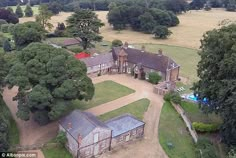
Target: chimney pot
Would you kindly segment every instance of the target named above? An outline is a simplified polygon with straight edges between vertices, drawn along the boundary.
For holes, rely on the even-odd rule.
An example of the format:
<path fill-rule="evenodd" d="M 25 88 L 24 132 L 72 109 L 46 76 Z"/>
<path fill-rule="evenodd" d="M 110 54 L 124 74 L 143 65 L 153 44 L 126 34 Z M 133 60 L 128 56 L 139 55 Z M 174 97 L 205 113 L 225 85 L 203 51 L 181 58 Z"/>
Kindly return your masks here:
<path fill-rule="evenodd" d="M 163 53 L 162 49 L 159 49 L 158 51 L 158 55 L 163 55 Z"/>

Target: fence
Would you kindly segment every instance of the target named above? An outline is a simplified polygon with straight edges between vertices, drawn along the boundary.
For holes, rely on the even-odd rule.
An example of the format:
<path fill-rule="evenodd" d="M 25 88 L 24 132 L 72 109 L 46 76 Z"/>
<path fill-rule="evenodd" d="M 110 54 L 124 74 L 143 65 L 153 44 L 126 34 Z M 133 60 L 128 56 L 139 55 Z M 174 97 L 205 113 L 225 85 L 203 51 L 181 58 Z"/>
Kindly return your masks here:
<path fill-rule="evenodd" d="M 22 146 L 24 145 L 19 145 L 11 146 L 9 150 L 10 151 L 14 152 L 15 151 L 22 151 L 35 150 L 40 149 L 46 147 L 46 148 L 49 147 L 55 147 L 59 145 L 58 143 L 45 143 L 41 144 L 36 144 L 28 145 Z"/>
<path fill-rule="evenodd" d="M 196 130 L 192 128 L 192 124 L 188 117 L 185 115 L 185 111 L 184 110 L 180 105 L 172 103 L 172 104 L 176 110 L 181 116 L 187 127 L 195 143 L 197 143 L 198 140 L 198 136 L 196 131 L 194 131 Z"/>

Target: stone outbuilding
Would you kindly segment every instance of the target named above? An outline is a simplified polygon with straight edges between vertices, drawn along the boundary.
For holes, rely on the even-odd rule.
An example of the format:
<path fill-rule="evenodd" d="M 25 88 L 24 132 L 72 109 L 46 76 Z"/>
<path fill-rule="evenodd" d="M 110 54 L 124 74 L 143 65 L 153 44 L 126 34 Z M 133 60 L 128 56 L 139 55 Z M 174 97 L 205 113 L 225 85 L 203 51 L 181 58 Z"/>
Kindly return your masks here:
<path fill-rule="evenodd" d="M 129 142 L 138 138 L 142 138 L 144 134 L 144 129 L 145 123 L 137 119 L 133 116 L 129 114 L 122 115 L 107 121 L 104 123 L 97 119 L 93 114 L 86 112 L 82 112 L 79 110 L 75 110 L 63 118 L 59 122 L 59 130 L 65 132 L 68 141 L 67 142 L 66 147 L 73 156 L 75 158 L 88 158 L 96 156 L 101 154 L 105 152 L 118 145 L 123 144 Z"/>

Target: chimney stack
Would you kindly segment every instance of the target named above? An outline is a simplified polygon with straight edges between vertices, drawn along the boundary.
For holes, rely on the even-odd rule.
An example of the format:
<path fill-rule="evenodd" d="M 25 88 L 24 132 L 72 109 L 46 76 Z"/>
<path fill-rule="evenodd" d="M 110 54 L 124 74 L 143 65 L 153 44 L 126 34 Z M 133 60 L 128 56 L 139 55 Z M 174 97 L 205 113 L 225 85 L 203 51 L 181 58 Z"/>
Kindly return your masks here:
<path fill-rule="evenodd" d="M 161 55 L 159 56 L 163 55 L 163 53 L 162 49 L 159 49 L 158 51 L 158 55 Z"/>
<path fill-rule="evenodd" d="M 123 47 L 126 49 L 127 49 L 129 45 L 128 42 L 125 42 Z"/>
<path fill-rule="evenodd" d="M 145 52 L 145 47 L 146 46 L 142 45 L 141 50 L 141 52 Z"/>

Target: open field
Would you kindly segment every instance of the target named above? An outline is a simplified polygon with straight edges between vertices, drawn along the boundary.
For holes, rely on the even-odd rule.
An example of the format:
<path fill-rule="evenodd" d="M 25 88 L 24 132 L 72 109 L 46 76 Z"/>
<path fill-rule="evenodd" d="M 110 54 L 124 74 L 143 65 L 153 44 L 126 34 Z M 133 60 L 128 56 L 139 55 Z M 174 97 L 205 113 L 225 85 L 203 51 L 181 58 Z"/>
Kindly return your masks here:
<path fill-rule="evenodd" d="M 194 148 L 194 144 L 190 135 L 189 134 L 183 121 L 179 115 L 175 110 L 172 105 L 168 102 L 166 102 L 163 107 L 161 113 L 161 115 L 159 125 L 159 141 L 162 147 L 166 153 L 170 158 L 196 158 L 195 150 Z M 167 143 L 171 143 L 173 144 L 173 148 L 172 149 L 167 146 Z"/>
<path fill-rule="evenodd" d="M 144 114 L 147 110 L 150 103 L 150 100 L 146 99 L 141 99 L 137 101 L 136 101 L 125 106 L 120 108 L 113 111 L 111 111 L 102 115 L 101 114 L 98 118 L 103 121 L 106 121 L 110 119 L 121 115 L 127 113 L 129 113 L 133 115 L 138 118 L 138 119 L 143 120 L 143 116 Z"/>
<path fill-rule="evenodd" d="M 107 11 L 100 11 L 96 12 L 98 16 L 105 24 L 105 26 L 101 28 L 101 34 L 106 41 L 111 41 L 115 39 L 119 39 L 123 41 L 127 41 L 130 43 L 142 43 L 163 44 L 181 46 L 191 48 L 199 49 L 200 44 L 200 40 L 205 32 L 214 28 L 217 28 L 219 22 L 225 19 L 231 19 L 231 20 L 235 19 L 235 12 L 227 12 L 222 9 L 213 9 L 210 11 L 205 11 L 201 10 L 197 11 L 193 10 L 186 13 L 178 16 L 181 23 L 176 27 L 169 28 L 173 33 L 169 39 L 163 40 L 159 40 L 153 39 L 152 35 L 142 33 L 129 30 L 124 30 L 119 33 L 118 31 L 114 31 L 108 23 L 106 18 L 107 14 Z M 52 17 L 51 22 L 55 27 L 58 22 L 62 22 L 66 20 L 66 18 L 72 14 L 70 13 L 61 12 L 60 14 Z M 34 16 L 29 18 L 20 18 L 20 22 L 30 21 L 34 21 Z"/>
<path fill-rule="evenodd" d="M 129 88 L 115 82 L 111 81 L 108 81 L 110 80 L 95 84 L 95 94 L 92 100 L 87 102 L 77 100 L 73 102 L 73 107 L 76 108 L 83 110 L 91 108 L 101 104 L 109 102 L 119 98 L 135 92 L 135 91 Z"/>

